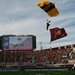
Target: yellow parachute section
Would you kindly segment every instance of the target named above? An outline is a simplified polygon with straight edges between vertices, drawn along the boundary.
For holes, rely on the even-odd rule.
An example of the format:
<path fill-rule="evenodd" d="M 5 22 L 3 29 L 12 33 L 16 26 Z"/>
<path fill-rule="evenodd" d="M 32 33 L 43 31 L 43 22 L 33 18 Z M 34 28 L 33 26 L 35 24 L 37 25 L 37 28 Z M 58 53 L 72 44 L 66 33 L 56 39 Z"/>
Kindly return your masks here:
<path fill-rule="evenodd" d="M 55 4 L 50 2 L 47 0 L 42 0 L 41 2 L 37 3 L 38 8 L 39 7 L 47 13 L 50 17 L 54 17 L 58 15 L 59 15 L 59 11 L 58 10 L 55 6 Z"/>

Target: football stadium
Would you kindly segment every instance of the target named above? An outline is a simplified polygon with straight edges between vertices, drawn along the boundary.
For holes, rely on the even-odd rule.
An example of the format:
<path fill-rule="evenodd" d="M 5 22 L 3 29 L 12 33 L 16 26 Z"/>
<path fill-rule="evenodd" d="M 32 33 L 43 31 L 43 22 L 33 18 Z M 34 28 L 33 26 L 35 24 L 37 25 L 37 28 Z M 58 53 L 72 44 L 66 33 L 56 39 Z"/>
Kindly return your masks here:
<path fill-rule="evenodd" d="M 71 74 L 73 75 L 75 72 L 74 73 L 75 67 L 75 44 L 62 46 L 58 47 L 50 48 L 49 49 L 35 50 L 36 48 L 36 36 L 32 35 L 2 35 L 4 36 L 0 36 L 0 74 L 3 75 L 10 75 L 8 74 L 17 75 L 57 75 L 55 74 L 60 75 L 64 75 L 62 74 L 67 75 L 65 74 L 71 75 Z"/>
<path fill-rule="evenodd" d="M 75 0 L 53 0 L 31 0 L 15 0 L 15 3 L 14 0 L 0 0 L 0 75 L 75 75 L 75 41 L 74 43 L 75 37 L 74 33 L 75 31 L 75 20 L 74 22 L 75 16 L 75 6 L 74 2 Z M 43 42 L 49 43 L 49 47 L 48 48 L 48 44 L 45 44 L 44 49 L 42 45 Z M 53 41 L 63 38 L 63 39 L 52 44 Z M 38 48 L 37 41 L 38 41 L 40 45 L 40 49 L 36 49 Z M 48 29 L 50 33 L 47 33 Z M 49 37 L 50 41 L 46 41 L 48 40 Z M 66 37 L 67 35 L 67 39 L 63 37 Z M 28 34 L 26 35 L 22 35 L 23 34 Z M 49 36 L 49 35 L 50 34 L 50 39 Z M 51 46 L 52 45 L 53 45 L 53 47 Z M 59 45 L 61 46 L 56 46 Z M 46 21 L 46 25 L 45 23 Z M 21 35 L 19 35 L 20 33 Z M 29 35 L 30 34 L 32 35 Z M 36 39 L 37 38 L 39 39 Z M 55 48 L 54 46 L 55 45 Z"/>

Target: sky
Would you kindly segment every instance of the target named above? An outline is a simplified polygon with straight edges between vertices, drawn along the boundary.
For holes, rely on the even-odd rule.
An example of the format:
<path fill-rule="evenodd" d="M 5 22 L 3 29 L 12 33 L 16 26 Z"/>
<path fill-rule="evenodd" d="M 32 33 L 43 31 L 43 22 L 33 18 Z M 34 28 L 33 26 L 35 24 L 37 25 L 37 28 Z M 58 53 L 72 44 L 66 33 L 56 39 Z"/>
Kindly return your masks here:
<path fill-rule="evenodd" d="M 11 34 L 18 35 L 22 35 L 20 34 L 27 35 L 35 35 L 36 37 L 36 50 L 40 50 L 41 46 L 44 50 L 45 49 L 52 47 L 56 47 L 65 45 L 74 44 L 75 44 L 75 0 L 47 0 L 53 3 L 55 3 L 55 5 L 59 12 L 59 15 L 55 17 L 49 17 L 43 10 L 36 6 L 37 3 L 41 1 L 42 0 L 0 0 L 0 36 L 5 35 Z M 50 31 L 48 30 L 46 30 L 46 21 L 47 19 L 51 21 L 49 28 L 50 29 L 55 27 L 64 28 L 66 31 L 68 35 L 65 37 L 52 42 L 50 42 Z"/>

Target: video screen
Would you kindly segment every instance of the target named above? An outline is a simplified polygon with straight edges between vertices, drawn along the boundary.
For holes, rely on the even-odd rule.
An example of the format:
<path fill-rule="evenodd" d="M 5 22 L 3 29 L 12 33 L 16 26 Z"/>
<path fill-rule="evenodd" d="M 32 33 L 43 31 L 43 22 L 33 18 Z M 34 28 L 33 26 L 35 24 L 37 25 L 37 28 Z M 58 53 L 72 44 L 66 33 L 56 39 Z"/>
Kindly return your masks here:
<path fill-rule="evenodd" d="M 6 36 L 4 37 L 3 38 L 3 50 L 32 50 L 34 46 L 33 46 L 35 41 L 33 41 L 33 36 Z"/>

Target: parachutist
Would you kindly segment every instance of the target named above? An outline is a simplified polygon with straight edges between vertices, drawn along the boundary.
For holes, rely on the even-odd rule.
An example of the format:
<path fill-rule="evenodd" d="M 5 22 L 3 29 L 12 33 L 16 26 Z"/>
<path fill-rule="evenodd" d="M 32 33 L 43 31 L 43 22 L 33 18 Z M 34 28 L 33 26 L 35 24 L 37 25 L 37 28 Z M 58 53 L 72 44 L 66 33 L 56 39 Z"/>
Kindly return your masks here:
<path fill-rule="evenodd" d="M 52 21 L 47 20 L 46 19 L 47 23 L 46 29 L 48 30 L 48 29 L 50 25 L 50 22 Z"/>

